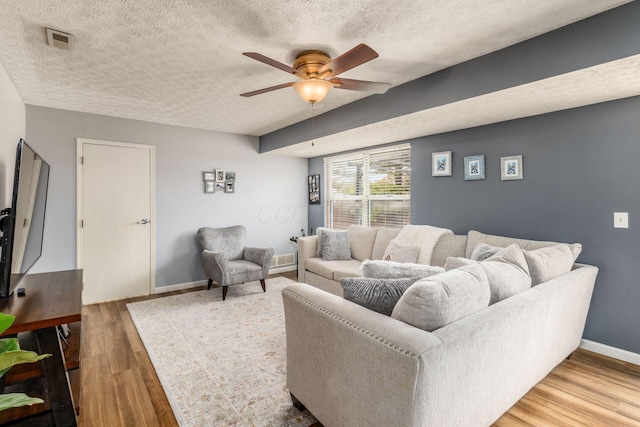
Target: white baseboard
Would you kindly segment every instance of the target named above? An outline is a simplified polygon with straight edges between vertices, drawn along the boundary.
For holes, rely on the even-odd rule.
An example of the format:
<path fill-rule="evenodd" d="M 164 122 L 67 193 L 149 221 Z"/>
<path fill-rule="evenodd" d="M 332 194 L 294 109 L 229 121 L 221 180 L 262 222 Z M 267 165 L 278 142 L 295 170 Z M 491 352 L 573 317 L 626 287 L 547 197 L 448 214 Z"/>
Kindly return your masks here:
<path fill-rule="evenodd" d="M 583 349 L 607 356 L 630 363 L 637 365 L 640 365 L 640 354 L 635 353 L 588 340 L 582 339 L 579 347 Z"/>
<path fill-rule="evenodd" d="M 294 265 L 290 265 L 288 266 L 274 267 L 269 269 L 269 274 L 275 274 L 292 271 L 296 271 L 298 266 Z"/>
<path fill-rule="evenodd" d="M 153 293 L 154 294 L 164 293 L 169 292 L 193 288 L 201 286 L 206 286 L 208 282 L 207 280 L 201 280 L 203 281 L 198 281 L 185 283 L 166 286 L 158 287 L 154 288 Z"/>

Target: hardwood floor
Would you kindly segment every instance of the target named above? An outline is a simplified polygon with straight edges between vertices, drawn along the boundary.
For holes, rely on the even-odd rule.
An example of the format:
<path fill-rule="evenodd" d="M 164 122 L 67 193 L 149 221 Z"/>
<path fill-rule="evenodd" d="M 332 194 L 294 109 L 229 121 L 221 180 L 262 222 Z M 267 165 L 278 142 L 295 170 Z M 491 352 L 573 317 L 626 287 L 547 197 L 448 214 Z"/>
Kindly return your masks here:
<path fill-rule="evenodd" d="M 83 427 L 116 426 L 178 426 L 155 372 L 126 308 L 128 302 L 168 296 L 190 290 L 87 306 L 83 308 L 81 359 L 81 385 L 79 425 Z M 494 424 L 494 426 L 640 426 L 640 367 L 579 349 L 552 372 Z M 295 272 L 281 275 L 295 280 Z M 322 427 L 318 422 L 313 427 Z"/>

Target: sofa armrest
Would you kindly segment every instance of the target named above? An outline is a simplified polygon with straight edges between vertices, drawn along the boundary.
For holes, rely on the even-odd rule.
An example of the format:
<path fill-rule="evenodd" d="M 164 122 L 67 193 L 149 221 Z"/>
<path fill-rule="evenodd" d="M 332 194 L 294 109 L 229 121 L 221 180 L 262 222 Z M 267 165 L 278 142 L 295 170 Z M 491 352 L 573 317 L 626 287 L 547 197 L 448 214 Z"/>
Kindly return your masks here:
<path fill-rule="evenodd" d="M 307 236 L 298 238 L 297 242 L 298 256 L 298 281 L 304 283 L 305 281 L 306 261 L 308 258 L 312 258 L 316 257 L 317 245 L 317 236 Z"/>
<path fill-rule="evenodd" d="M 423 354 L 440 345 L 442 341 L 433 334 L 360 306 L 349 301 L 306 284 L 296 284 L 283 289 L 287 350 L 287 386 L 290 392 L 325 425 L 341 426 L 370 425 L 411 425 L 416 396 L 417 377 L 423 368 Z"/>

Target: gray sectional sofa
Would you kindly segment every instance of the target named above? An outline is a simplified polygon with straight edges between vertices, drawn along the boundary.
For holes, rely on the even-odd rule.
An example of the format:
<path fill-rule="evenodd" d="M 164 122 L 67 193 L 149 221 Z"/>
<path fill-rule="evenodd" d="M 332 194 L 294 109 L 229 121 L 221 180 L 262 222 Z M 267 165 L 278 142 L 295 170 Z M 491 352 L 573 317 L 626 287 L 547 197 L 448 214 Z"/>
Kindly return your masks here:
<path fill-rule="evenodd" d="M 283 290 L 287 346 L 287 386 L 297 407 L 305 406 L 326 427 L 353 426 L 485 426 L 493 423 L 557 365 L 577 348 L 581 339 L 597 273 L 597 267 L 575 263 L 568 272 L 542 282 L 431 331 L 422 329 L 400 320 L 395 314 L 391 317 L 371 310 L 341 297 L 340 278 L 359 274 L 362 260 L 383 257 L 390 240 L 400 232 L 388 230 L 366 230 L 362 227 L 354 227 L 348 231 L 353 260 L 325 261 L 318 257 L 316 236 L 299 239 L 299 282 Z M 479 242 L 502 248 L 514 244 L 528 250 L 552 247 L 555 242 L 541 242 L 488 235 L 473 231 L 465 235 L 443 234 L 434 242 L 428 243 L 430 263 L 445 266 L 448 257 L 470 257 Z M 546 274 L 531 267 L 531 274 Z M 410 233 L 420 238 L 420 233 Z"/>

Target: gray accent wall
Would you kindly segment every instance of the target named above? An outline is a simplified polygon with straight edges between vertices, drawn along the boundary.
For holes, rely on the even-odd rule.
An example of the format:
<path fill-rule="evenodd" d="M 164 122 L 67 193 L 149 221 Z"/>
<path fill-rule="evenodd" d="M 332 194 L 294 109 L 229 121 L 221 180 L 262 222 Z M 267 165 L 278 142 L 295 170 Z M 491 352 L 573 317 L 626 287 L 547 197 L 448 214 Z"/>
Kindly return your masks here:
<path fill-rule="evenodd" d="M 296 248 L 289 240 L 290 236 L 299 234 L 301 228 L 307 228 L 307 161 L 303 159 L 258 154 L 256 137 L 200 130 L 26 105 L 26 130 L 28 142 L 51 166 L 49 195 L 42 256 L 31 272 L 57 271 L 76 268 L 76 137 L 154 145 L 156 152 L 156 287 L 193 282 L 206 279 L 194 234 L 202 226 L 222 227 L 241 224 L 246 226 L 248 245 L 273 247 L 276 254 L 293 253 Z M 211 171 L 216 168 L 236 172 L 236 193 L 204 194 L 202 171 Z"/>
<path fill-rule="evenodd" d="M 583 243 L 583 251 L 577 261 L 595 265 L 600 268 L 584 335 L 587 339 L 640 354 L 640 279 L 637 270 L 640 244 L 640 196 L 638 191 L 640 148 L 640 97 L 616 101 L 482 127 L 422 138 L 412 141 L 412 194 L 411 215 L 413 224 L 429 224 L 449 228 L 458 234 L 465 234 L 470 230 L 521 238 Z M 523 155 L 523 181 L 500 181 L 500 156 Z M 463 168 L 464 156 L 485 154 L 486 180 L 465 182 Z M 453 151 L 453 175 L 449 177 L 431 177 L 431 152 Z M 613 212 L 629 212 L 630 229 L 614 229 Z"/>

